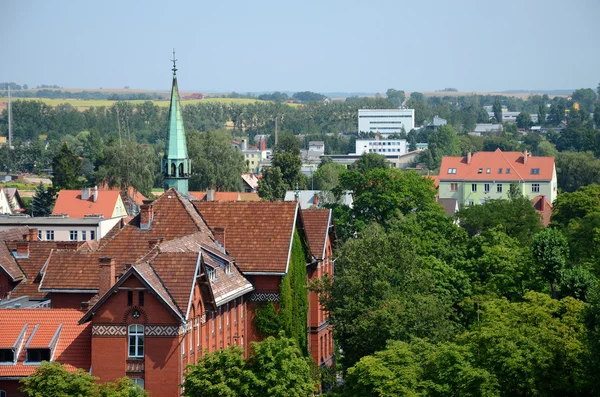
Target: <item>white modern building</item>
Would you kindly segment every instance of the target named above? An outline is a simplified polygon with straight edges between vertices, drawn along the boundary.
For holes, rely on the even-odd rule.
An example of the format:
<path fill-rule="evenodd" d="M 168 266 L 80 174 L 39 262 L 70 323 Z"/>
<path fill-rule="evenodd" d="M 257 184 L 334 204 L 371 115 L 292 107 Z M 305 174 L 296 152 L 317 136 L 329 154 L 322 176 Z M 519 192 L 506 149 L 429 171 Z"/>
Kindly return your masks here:
<path fill-rule="evenodd" d="M 22 226 L 27 226 L 38 231 L 38 238 L 43 241 L 83 241 L 94 240 L 98 241 L 102 238 L 118 223 L 123 219 L 119 217 L 105 219 L 101 216 L 87 216 L 83 218 L 69 218 L 64 216 L 32 217 L 22 215 L 20 216 L 0 216 L 0 231 Z"/>
<path fill-rule="evenodd" d="M 404 139 L 370 139 L 368 140 L 356 140 L 356 149 L 355 154 L 360 155 L 367 153 L 375 153 L 389 155 L 387 154 L 400 155 L 407 153 L 407 141 Z"/>
<path fill-rule="evenodd" d="M 368 132 L 379 133 L 383 136 L 402 132 L 403 128 L 406 133 L 415 128 L 414 119 L 414 109 L 358 109 L 358 131 L 368 133 Z"/>

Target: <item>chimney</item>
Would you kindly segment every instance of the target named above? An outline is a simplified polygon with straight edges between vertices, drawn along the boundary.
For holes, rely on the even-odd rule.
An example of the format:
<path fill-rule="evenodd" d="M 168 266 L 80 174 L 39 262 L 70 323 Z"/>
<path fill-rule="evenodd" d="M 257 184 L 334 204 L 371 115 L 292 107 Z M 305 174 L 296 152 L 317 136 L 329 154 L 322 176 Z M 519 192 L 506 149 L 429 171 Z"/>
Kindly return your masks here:
<path fill-rule="evenodd" d="M 143 200 L 143 204 L 140 207 L 140 229 L 145 230 L 150 229 L 153 218 L 153 200 Z"/>
<path fill-rule="evenodd" d="M 209 189 L 208 188 L 207 193 L 205 197 L 206 197 L 206 201 L 214 201 L 215 199 L 215 189 Z"/>
<path fill-rule="evenodd" d="M 98 189 L 97 185 L 94 189 L 93 194 L 93 202 L 97 202 L 99 192 Z"/>
<path fill-rule="evenodd" d="M 319 197 L 317 192 L 315 192 L 313 198 L 313 205 L 316 207 L 318 207 L 319 201 Z"/>
<path fill-rule="evenodd" d="M 91 193 L 91 189 L 89 188 L 83 188 L 82 191 L 81 196 L 81 200 L 89 200 Z"/>
<path fill-rule="evenodd" d="M 111 257 L 99 257 L 99 266 L 100 268 L 98 274 L 98 295 L 102 296 L 114 285 L 115 281 L 115 260 Z"/>
<path fill-rule="evenodd" d="M 527 164 L 527 160 L 529 155 L 528 151 L 525 148 L 524 152 L 524 156 L 523 163 L 526 164 Z"/>
<path fill-rule="evenodd" d="M 467 154 L 467 164 L 470 164 L 471 162 L 472 157 L 472 153 L 469 151 Z"/>
<path fill-rule="evenodd" d="M 545 195 L 542 195 L 540 201 L 540 212 L 545 212 L 546 208 L 546 199 Z"/>
<path fill-rule="evenodd" d="M 37 241 L 38 239 L 38 229 L 36 228 L 30 228 L 28 234 L 28 241 Z"/>
<path fill-rule="evenodd" d="M 241 150 L 244 151 L 247 149 L 247 144 L 246 139 L 242 139 L 241 142 Z"/>
<path fill-rule="evenodd" d="M 215 240 L 224 248 L 225 248 L 225 227 L 215 227 L 213 231 L 213 235 Z"/>
<path fill-rule="evenodd" d="M 261 151 L 265 151 L 266 149 L 266 143 L 265 138 L 264 140 L 261 136 L 260 140 L 259 145 Z"/>
<path fill-rule="evenodd" d="M 15 257 L 18 258 L 28 258 L 29 256 L 30 242 L 26 240 L 24 241 L 18 241 L 16 244 L 16 250 Z"/>

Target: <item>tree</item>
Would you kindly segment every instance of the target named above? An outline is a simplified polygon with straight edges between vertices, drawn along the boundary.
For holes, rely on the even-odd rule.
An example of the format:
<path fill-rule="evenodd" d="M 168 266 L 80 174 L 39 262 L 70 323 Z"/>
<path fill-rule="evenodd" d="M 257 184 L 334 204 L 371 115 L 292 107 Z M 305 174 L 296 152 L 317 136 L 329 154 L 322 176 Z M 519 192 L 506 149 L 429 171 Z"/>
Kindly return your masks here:
<path fill-rule="evenodd" d="M 303 102 L 314 102 L 324 100 L 325 96 L 321 94 L 308 91 L 303 91 L 305 92 L 297 92 L 293 94 L 292 99 L 294 99 Z"/>
<path fill-rule="evenodd" d="M 282 200 L 284 199 L 287 187 L 283 180 L 281 170 L 277 167 L 270 167 L 263 170 L 262 178 L 259 180 L 258 189 L 258 194 L 263 200 L 272 201 Z"/>
<path fill-rule="evenodd" d="M 302 174 L 301 169 L 302 161 L 300 157 L 300 147 L 298 139 L 294 136 L 290 134 L 284 134 L 274 149 L 274 156 L 272 162 L 272 167 L 279 167 L 283 181 L 287 190 L 306 189 L 306 177 Z"/>
<path fill-rule="evenodd" d="M 499 100 L 500 99 L 496 99 L 493 104 L 492 109 L 495 118 L 497 123 L 501 123 L 503 122 L 502 113 L 502 106 Z"/>
<path fill-rule="evenodd" d="M 359 159 L 352 164 L 351 168 L 363 174 L 373 169 L 385 169 L 390 168 L 390 162 L 382 155 L 375 153 L 363 153 Z"/>
<path fill-rule="evenodd" d="M 538 123 L 543 126 L 546 122 L 547 109 L 545 101 L 543 102 L 541 102 L 538 106 Z"/>
<path fill-rule="evenodd" d="M 314 190 L 330 191 L 338 185 L 340 175 L 347 169 L 341 164 L 332 162 L 319 167 L 312 177 L 312 182 Z"/>
<path fill-rule="evenodd" d="M 593 112 L 595 102 L 597 98 L 596 94 L 593 89 L 589 88 L 582 88 L 575 90 L 572 94 L 572 101 L 579 104 L 580 108 L 585 110 L 588 112 Z"/>
<path fill-rule="evenodd" d="M 567 152 L 559 152 L 556 158 L 557 178 L 558 186 L 562 192 L 573 192 L 583 186 L 595 183 L 600 183 L 600 159 L 597 159 L 592 152 Z"/>
<path fill-rule="evenodd" d="M 80 189 L 82 185 L 81 168 L 82 160 L 73 153 L 65 143 L 58 154 L 52 159 L 52 167 L 54 174 L 52 180 L 54 191 L 59 192 L 61 189 L 76 190 Z"/>
<path fill-rule="evenodd" d="M 54 205 L 54 194 L 51 188 L 49 189 L 46 188 L 40 180 L 40 183 L 36 189 L 35 193 L 33 197 L 31 208 L 32 210 L 32 216 L 36 217 L 40 217 L 51 216 Z"/>
<path fill-rule="evenodd" d="M 424 161 L 429 169 L 436 169 L 440 167 L 442 158 L 444 156 L 456 156 L 460 155 L 460 141 L 451 125 L 446 124 L 439 127 L 428 136 L 428 147 L 426 157 L 420 161 Z"/>
<path fill-rule="evenodd" d="M 532 251 L 534 262 L 537 266 L 542 277 L 549 282 L 551 289 L 552 297 L 557 298 L 556 286 L 562 271 L 564 270 L 569 253 L 568 242 L 560 230 L 552 228 L 548 228 L 533 236 Z"/>
<path fill-rule="evenodd" d="M 249 396 L 252 390 L 252 386 L 256 381 L 255 375 L 247 367 L 244 358 L 244 353 L 242 348 L 237 346 L 233 346 L 226 349 L 217 350 L 209 354 L 202 355 L 196 364 L 188 365 L 187 370 L 183 384 L 185 396 L 220 397 L 226 397 Z"/>
<path fill-rule="evenodd" d="M 62 397 L 72 396 L 101 397 L 147 397 L 150 395 L 140 387 L 127 378 L 118 379 L 115 383 L 109 382 L 102 384 L 97 384 L 98 378 L 81 369 L 73 371 L 68 371 L 63 364 L 55 362 L 43 362 L 40 366 L 36 368 L 35 372 L 20 381 L 23 385 L 21 389 L 27 396 Z"/>
<path fill-rule="evenodd" d="M 192 163 L 190 181 L 190 190 L 201 191 L 208 189 L 215 189 L 218 191 L 241 191 L 242 186 L 241 175 L 245 170 L 246 166 L 244 160 L 244 156 L 236 149 L 231 144 L 231 137 L 228 132 L 221 130 L 200 133 L 196 131 L 191 131 L 186 134 L 188 145 L 188 149 Z"/>
<path fill-rule="evenodd" d="M 398 108 L 401 107 L 403 102 L 404 102 L 405 96 L 405 92 L 401 90 L 397 90 L 391 88 L 386 91 L 387 99 L 391 102 L 393 106 Z"/>
<path fill-rule="evenodd" d="M 160 173 L 157 169 L 161 161 L 156 154 L 152 146 L 139 144 L 134 142 L 126 142 L 122 145 L 114 142 L 104 148 L 102 160 L 96 175 L 97 181 L 105 181 L 111 187 L 117 187 L 123 190 L 126 190 L 131 187 L 140 192 L 146 197 L 150 197 L 152 188 L 154 184 L 154 179 L 156 172 Z"/>
<path fill-rule="evenodd" d="M 522 112 L 517 116 L 516 121 L 517 127 L 520 128 L 528 130 L 531 127 L 532 123 L 530 114 L 526 112 Z"/>
<path fill-rule="evenodd" d="M 300 349 L 294 340 L 281 335 L 277 338 L 271 336 L 260 342 L 251 342 L 251 353 L 248 363 L 248 367 L 253 373 L 255 380 L 251 385 L 251 396 L 262 397 L 262 396 L 285 397 L 290 396 L 305 397 L 312 396 L 318 389 L 318 380 L 311 368 L 310 359 L 304 357 Z"/>

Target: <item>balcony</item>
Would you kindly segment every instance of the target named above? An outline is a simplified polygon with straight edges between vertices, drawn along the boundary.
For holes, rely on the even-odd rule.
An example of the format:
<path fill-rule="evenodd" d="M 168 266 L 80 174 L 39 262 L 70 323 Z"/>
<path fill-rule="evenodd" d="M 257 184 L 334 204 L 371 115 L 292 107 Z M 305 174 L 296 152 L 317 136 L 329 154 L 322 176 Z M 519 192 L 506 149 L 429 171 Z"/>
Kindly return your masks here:
<path fill-rule="evenodd" d="M 126 372 L 137 373 L 144 372 L 145 368 L 144 360 L 142 359 L 127 359 L 126 364 Z"/>

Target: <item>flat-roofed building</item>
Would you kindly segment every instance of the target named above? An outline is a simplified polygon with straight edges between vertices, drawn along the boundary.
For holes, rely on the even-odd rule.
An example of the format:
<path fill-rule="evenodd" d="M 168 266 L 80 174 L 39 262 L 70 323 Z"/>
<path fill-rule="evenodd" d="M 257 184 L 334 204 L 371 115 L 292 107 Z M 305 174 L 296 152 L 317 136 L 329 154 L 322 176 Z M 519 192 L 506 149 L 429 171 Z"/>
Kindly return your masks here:
<path fill-rule="evenodd" d="M 414 109 L 358 109 L 358 131 L 365 133 L 371 132 L 380 134 L 385 136 L 393 134 L 398 134 L 402 132 L 408 132 L 415 127 L 414 120 Z"/>

